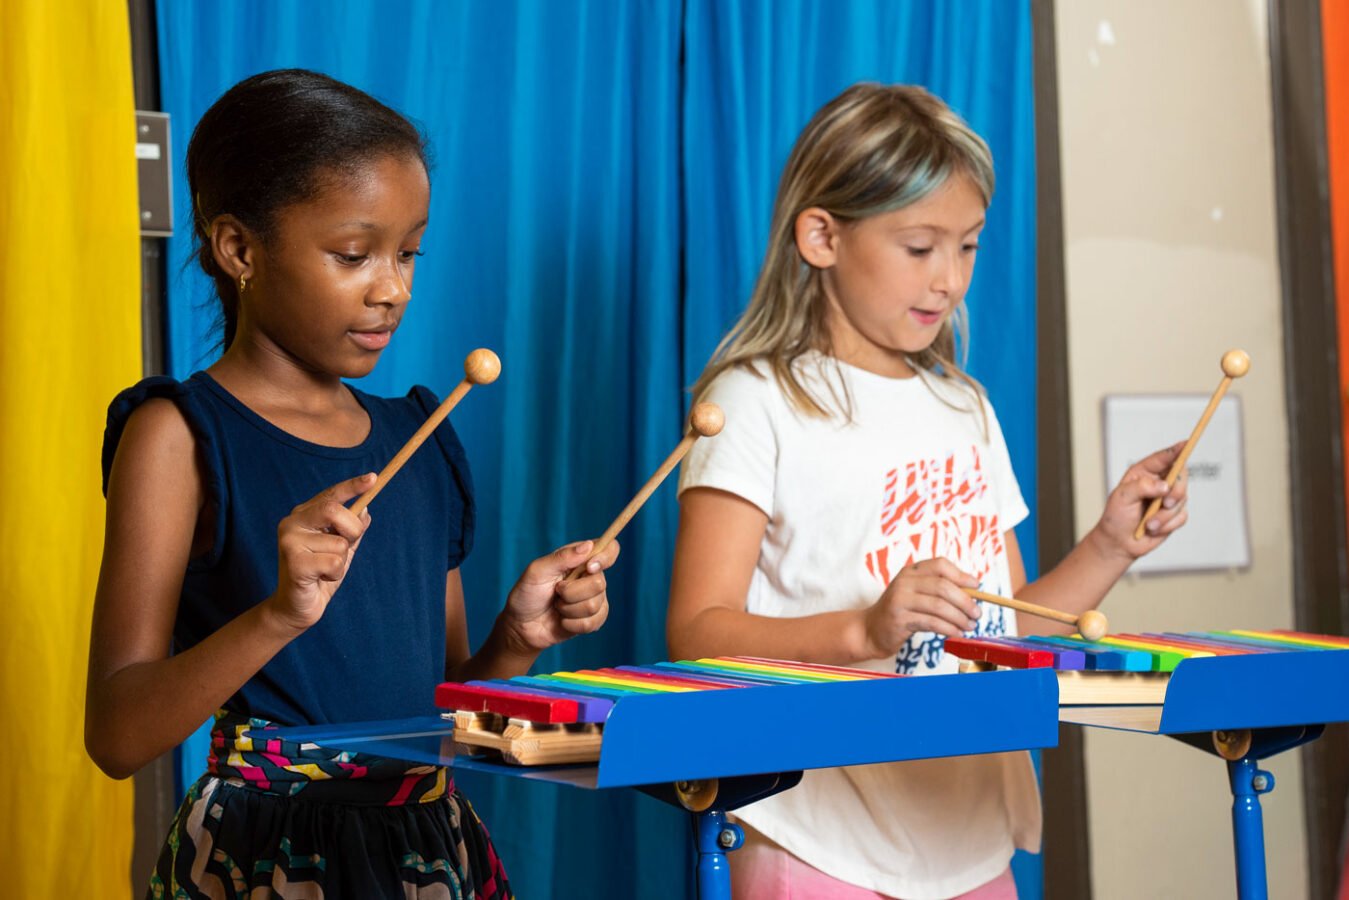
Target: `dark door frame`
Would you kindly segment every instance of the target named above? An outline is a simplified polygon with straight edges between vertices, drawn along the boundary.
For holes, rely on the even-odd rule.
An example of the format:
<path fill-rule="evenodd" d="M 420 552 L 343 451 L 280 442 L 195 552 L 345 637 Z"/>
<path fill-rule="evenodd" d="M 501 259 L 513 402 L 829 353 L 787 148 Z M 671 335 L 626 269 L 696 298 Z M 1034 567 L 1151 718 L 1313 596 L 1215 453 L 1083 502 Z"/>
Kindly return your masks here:
<path fill-rule="evenodd" d="M 1294 615 L 1299 630 L 1344 635 L 1349 627 L 1349 545 L 1346 538 L 1341 399 L 1331 227 L 1320 5 L 1312 0 L 1271 0 L 1269 28 L 1281 284 L 1285 326 L 1284 343 L 1289 452 Z M 1332 897 L 1340 876 L 1340 854 L 1349 779 L 1349 730 L 1342 722 L 1302 749 L 1304 809 L 1306 818 L 1308 887 L 1313 897 Z"/>
<path fill-rule="evenodd" d="M 1037 199 L 1037 447 L 1040 572 L 1047 571 L 1063 559 L 1075 544 L 1074 497 L 1071 479 L 1045 476 L 1049 473 L 1072 472 L 1072 459 L 1064 255 L 1054 0 L 1032 0 Z M 1044 806 L 1043 868 L 1045 897 L 1091 898 L 1090 848 L 1082 728 L 1060 725 L 1058 747 L 1044 752 L 1041 757 Z"/>

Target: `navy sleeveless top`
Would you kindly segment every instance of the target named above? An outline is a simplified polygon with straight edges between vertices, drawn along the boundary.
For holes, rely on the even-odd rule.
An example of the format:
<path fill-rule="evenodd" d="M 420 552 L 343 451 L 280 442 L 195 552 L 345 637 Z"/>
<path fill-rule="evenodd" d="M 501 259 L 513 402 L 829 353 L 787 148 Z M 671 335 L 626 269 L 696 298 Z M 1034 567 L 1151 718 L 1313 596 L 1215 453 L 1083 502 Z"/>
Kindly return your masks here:
<path fill-rule="evenodd" d="M 445 586 L 447 571 L 458 566 L 471 549 L 475 510 L 467 458 L 455 431 L 446 420 L 370 504 L 372 520 L 344 580 L 320 621 L 287 645 L 227 702 L 225 709 L 282 724 L 315 724 L 395 718 L 434 712 L 433 687 L 445 678 Z M 166 397 L 181 410 L 195 437 L 204 472 L 204 488 L 215 507 L 215 538 L 209 551 L 189 562 L 173 631 L 173 652 L 185 651 L 271 594 L 277 586 L 277 525 L 294 507 L 342 480 L 381 469 L 438 405 L 430 391 L 418 385 L 402 399 L 381 398 L 350 388 L 372 421 L 369 436 L 356 447 L 340 448 L 313 444 L 281 430 L 248 408 L 202 371 L 181 383 L 166 377 L 151 377 L 116 396 L 109 409 L 103 452 L 104 491 L 118 443 L 130 414 L 149 398 Z"/>

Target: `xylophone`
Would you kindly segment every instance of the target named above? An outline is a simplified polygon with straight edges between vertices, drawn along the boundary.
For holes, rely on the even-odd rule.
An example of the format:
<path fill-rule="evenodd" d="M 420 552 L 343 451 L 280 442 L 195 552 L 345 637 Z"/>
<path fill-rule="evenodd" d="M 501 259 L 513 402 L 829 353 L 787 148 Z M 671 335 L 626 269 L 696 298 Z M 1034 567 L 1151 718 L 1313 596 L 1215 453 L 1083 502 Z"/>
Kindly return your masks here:
<path fill-rule="evenodd" d="M 487 753 L 513 764 L 524 765 L 598 762 L 605 721 L 616 702 L 631 697 L 778 686 L 892 679 L 902 677 L 866 670 L 748 657 L 731 657 L 583 670 L 494 681 L 440 684 L 434 696 L 437 707 L 452 710 L 456 740 L 468 755 Z"/>
<path fill-rule="evenodd" d="M 447 725 L 453 725 L 455 766 L 472 759 L 515 769 L 525 766 L 594 766 L 593 787 L 606 788 L 1027 748 L 1052 744 L 1057 712 L 1053 672 L 1043 671 L 1002 672 L 998 684 L 979 684 L 961 676 L 911 677 L 848 668 L 745 657 L 735 657 L 563 672 L 498 681 L 441 684 L 434 698 Z M 951 709 L 988 697 L 990 689 L 999 700 L 995 720 L 956 724 L 918 736 L 892 723 L 890 712 L 901 705 L 913 715 L 949 718 Z M 868 722 L 844 743 L 820 720 Z"/>
<path fill-rule="evenodd" d="M 1003 667 L 1013 669 L 1052 668 L 1057 674 L 1061 706 L 1143 705 L 1172 707 L 1185 705 L 1192 679 L 1257 669 L 1314 667 L 1327 661 L 1338 665 L 1349 646 L 1349 638 L 1284 631 L 1231 630 L 1214 632 L 1117 634 L 1092 642 L 1079 637 L 1044 637 L 954 638 L 946 640 L 945 651 L 966 661 L 965 670 Z M 1292 724 L 1287 712 L 1269 711 L 1277 721 L 1250 721 L 1250 706 L 1241 711 L 1247 725 Z M 1315 696 L 1315 685 L 1306 685 L 1287 692 Z M 1173 696 L 1176 683 L 1183 688 L 1181 697 Z M 1286 708 L 1287 697 L 1278 702 L 1279 709 Z M 1323 651 L 1332 651 L 1328 657 L 1317 658 Z M 1201 670 L 1192 663 L 1206 661 Z M 1210 706 L 1218 698 L 1206 698 Z M 1179 725 L 1174 714 L 1170 723 Z"/>
<path fill-rule="evenodd" d="M 435 702 L 450 712 L 399 721 L 285 728 L 267 735 L 469 770 L 590 789 L 632 787 L 687 810 L 694 818 L 697 885 L 703 899 L 731 897 L 726 852 L 739 848 L 744 834 L 725 817 L 728 811 L 796 785 L 804 769 L 1051 747 L 1058 742 L 1058 706 L 1054 672 L 1047 669 L 996 672 L 977 677 L 956 674 L 918 677 L 750 658 L 729 658 L 596 669 L 438 687 Z M 914 720 L 942 723 L 940 728 L 913 728 Z M 972 708 L 987 710 L 976 719 L 960 712 Z M 843 738 L 837 723 L 854 723 Z"/>
<path fill-rule="evenodd" d="M 1274 789 L 1273 775 L 1259 768 L 1258 761 L 1319 738 L 1326 723 L 1349 720 L 1349 638 L 1288 631 L 1234 630 L 1177 634 L 1118 634 L 1093 642 L 1078 638 L 948 639 L 945 650 L 970 662 L 972 668 L 1055 671 L 1060 689 L 1060 721 L 1074 724 L 1172 736 L 1226 760 L 1234 800 L 1232 813 L 1238 895 L 1243 898 L 1267 897 L 1262 815 L 1258 797 Z"/>

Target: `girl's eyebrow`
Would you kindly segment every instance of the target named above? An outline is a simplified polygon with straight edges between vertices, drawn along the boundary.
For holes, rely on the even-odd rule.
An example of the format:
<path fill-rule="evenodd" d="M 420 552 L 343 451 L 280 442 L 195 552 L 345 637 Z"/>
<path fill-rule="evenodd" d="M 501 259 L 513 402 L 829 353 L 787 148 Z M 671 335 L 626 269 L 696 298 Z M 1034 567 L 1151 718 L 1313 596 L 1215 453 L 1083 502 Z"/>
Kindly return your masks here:
<path fill-rule="evenodd" d="M 986 218 L 980 217 L 975 223 L 961 231 L 955 232 L 935 224 L 925 223 L 906 225 L 899 228 L 898 231 L 902 232 L 920 230 L 942 233 L 952 233 L 967 234 L 980 228 L 986 224 Z"/>
<path fill-rule="evenodd" d="M 354 220 L 339 224 L 337 228 L 353 228 L 371 231 L 378 230 L 379 226 L 375 223 L 364 221 Z M 411 226 L 410 231 L 414 231 L 428 225 L 429 218 L 424 218 Z"/>

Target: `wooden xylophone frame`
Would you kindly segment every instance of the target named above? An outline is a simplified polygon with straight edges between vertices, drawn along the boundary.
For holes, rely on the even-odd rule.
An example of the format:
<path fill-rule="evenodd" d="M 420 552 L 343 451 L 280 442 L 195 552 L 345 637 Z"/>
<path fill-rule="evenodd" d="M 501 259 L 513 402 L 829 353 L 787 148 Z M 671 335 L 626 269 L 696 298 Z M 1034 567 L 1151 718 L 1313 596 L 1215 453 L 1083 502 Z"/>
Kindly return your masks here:
<path fill-rule="evenodd" d="M 443 716 L 453 721 L 455 738 L 465 755 L 475 755 L 487 751 L 498 756 L 508 763 L 522 766 L 594 763 L 599 760 L 603 737 L 603 725 L 590 723 L 553 724 L 508 717 L 492 712 L 457 711 Z"/>

